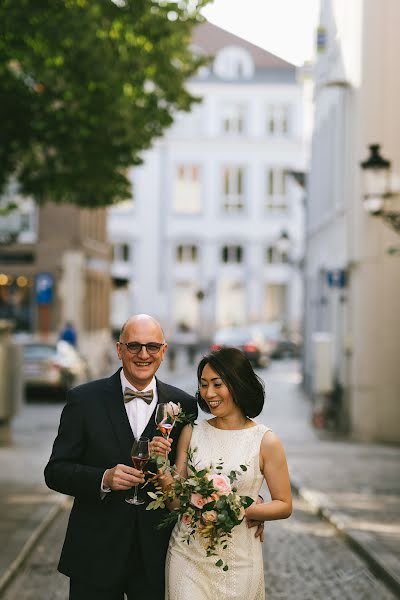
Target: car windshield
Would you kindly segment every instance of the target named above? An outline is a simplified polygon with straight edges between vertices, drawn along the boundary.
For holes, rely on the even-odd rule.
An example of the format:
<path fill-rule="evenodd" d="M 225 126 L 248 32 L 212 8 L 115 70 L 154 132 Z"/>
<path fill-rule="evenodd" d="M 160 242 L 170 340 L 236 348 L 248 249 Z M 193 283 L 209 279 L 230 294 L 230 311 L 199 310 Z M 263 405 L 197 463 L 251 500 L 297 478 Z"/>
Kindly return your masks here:
<path fill-rule="evenodd" d="M 56 346 L 52 345 L 36 344 L 32 344 L 24 347 L 23 354 L 24 352 L 24 358 L 30 360 L 40 360 L 52 358 L 57 352 Z"/>

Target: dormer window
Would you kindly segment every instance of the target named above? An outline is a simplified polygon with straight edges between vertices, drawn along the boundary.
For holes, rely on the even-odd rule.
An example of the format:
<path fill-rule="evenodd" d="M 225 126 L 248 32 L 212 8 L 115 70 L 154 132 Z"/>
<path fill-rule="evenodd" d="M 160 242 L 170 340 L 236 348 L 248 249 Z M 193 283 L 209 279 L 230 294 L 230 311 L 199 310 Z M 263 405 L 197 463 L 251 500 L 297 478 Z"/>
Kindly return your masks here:
<path fill-rule="evenodd" d="M 246 79 L 251 79 L 254 73 L 254 66 L 252 58 L 248 52 L 242 48 L 232 46 L 228 46 L 219 51 L 215 59 L 213 68 L 216 75 L 223 79 L 231 80 Z"/>

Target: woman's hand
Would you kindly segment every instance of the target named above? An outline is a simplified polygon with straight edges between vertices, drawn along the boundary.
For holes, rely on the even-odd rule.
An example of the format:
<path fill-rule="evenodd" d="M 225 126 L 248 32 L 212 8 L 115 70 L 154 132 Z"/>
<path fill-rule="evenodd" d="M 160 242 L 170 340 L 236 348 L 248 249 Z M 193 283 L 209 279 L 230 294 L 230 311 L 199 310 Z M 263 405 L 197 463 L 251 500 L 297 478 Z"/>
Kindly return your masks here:
<path fill-rule="evenodd" d="M 151 456 L 161 456 L 164 458 L 168 455 L 171 450 L 172 438 L 166 439 L 160 436 L 154 436 L 149 445 Z"/>
<path fill-rule="evenodd" d="M 247 528 L 251 528 L 256 527 L 255 535 L 256 539 L 259 536 L 261 544 L 264 540 L 264 522 L 251 519 L 250 519 L 246 517 Z M 254 503 L 259 504 L 264 502 L 262 497 L 259 495 Z"/>

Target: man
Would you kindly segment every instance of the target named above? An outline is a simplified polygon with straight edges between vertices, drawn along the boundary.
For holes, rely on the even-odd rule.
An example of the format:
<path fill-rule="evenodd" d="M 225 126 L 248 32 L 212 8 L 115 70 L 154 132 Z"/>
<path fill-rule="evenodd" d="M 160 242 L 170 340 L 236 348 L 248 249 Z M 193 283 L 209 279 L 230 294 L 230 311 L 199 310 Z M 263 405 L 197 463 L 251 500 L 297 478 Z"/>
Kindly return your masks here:
<path fill-rule="evenodd" d="M 129 600 L 164 600 L 164 564 L 170 533 L 169 529 L 156 530 L 156 526 L 164 515 L 163 511 L 146 511 L 146 505 L 135 506 L 125 502 L 125 497 L 132 494 L 132 486 L 144 483 L 144 475 L 132 466 L 130 451 L 134 440 L 143 435 L 150 439 L 157 434 L 154 416 L 156 405 L 161 402 L 180 402 L 185 414 L 197 414 L 196 400 L 181 390 L 157 380 L 155 375 L 164 357 L 167 347 L 160 324 L 150 316 L 141 314 L 131 317 L 122 328 L 116 351 L 123 367 L 109 378 L 87 383 L 70 391 L 61 418 L 59 429 L 45 473 L 46 484 L 52 489 L 75 497 L 59 565 L 59 571 L 70 577 L 70 600 L 122 600 L 125 592 Z M 173 461 L 182 424 L 176 424 L 172 436 L 173 440 L 170 457 Z M 142 498 L 147 498 L 147 488 L 141 492 Z M 132 391 L 140 394 L 132 399 Z"/>

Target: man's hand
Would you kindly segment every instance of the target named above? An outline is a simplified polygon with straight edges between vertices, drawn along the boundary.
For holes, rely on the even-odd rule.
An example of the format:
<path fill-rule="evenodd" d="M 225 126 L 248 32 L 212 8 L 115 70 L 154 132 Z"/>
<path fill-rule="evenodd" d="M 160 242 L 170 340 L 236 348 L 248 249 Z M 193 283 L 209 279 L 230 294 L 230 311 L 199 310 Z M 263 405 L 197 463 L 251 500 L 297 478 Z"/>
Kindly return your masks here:
<path fill-rule="evenodd" d="M 104 477 L 104 485 L 112 490 L 127 490 L 133 487 L 134 485 L 143 484 L 145 480 L 143 472 L 123 464 L 117 464 L 114 468 L 106 470 Z"/>
<path fill-rule="evenodd" d="M 250 519 L 246 519 L 248 528 L 256 527 L 255 538 L 259 537 L 260 538 L 260 542 L 263 543 L 264 539 L 264 522 L 259 521 Z M 256 504 L 258 504 L 263 503 L 263 499 L 261 496 L 257 496 Z"/>

